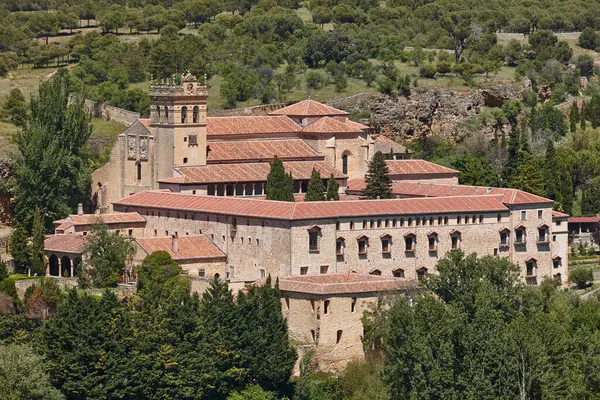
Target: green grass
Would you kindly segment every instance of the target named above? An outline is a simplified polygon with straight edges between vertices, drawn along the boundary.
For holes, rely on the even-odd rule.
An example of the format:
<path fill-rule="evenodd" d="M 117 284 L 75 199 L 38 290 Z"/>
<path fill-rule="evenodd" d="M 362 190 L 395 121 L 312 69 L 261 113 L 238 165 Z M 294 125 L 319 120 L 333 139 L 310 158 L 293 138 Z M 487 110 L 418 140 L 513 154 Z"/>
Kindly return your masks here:
<path fill-rule="evenodd" d="M 10 71 L 7 77 L 0 78 L 0 98 L 6 96 L 12 89 L 17 88 L 21 89 L 26 98 L 28 99 L 32 93 L 36 92 L 40 82 L 48 77 L 48 75 L 55 71 L 57 67 L 51 67 L 47 68 L 18 68 L 20 69 Z"/>
<path fill-rule="evenodd" d="M 13 139 L 17 131 L 17 127 L 11 123 L 6 121 L 0 121 L 0 158 L 7 157 L 16 150 L 16 146 L 14 143 Z"/>
<path fill-rule="evenodd" d="M 9 280 L 10 279 L 14 281 L 27 280 L 38 279 L 42 278 L 39 276 L 29 276 L 26 274 L 13 274 L 9 276 Z"/>

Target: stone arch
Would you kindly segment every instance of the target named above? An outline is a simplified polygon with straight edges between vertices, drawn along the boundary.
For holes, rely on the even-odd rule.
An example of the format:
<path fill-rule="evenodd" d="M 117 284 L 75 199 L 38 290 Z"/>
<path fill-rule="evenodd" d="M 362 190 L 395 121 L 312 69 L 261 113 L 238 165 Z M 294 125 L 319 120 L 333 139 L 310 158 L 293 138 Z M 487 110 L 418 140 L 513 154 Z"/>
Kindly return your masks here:
<path fill-rule="evenodd" d="M 351 162 L 352 154 L 349 150 L 345 150 L 342 154 L 342 173 L 346 175 L 347 175 L 351 169 Z"/>
<path fill-rule="evenodd" d="M 61 259 L 61 263 L 60 276 L 63 277 L 71 277 L 71 261 L 69 257 L 64 255 Z"/>
<path fill-rule="evenodd" d="M 187 107 L 185 106 L 184 105 L 181 109 L 181 122 L 182 124 L 186 124 L 187 122 Z"/>
<path fill-rule="evenodd" d="M 49 258 L 49 272 L 50 276 L 60 276 L 60 272 L 59 263 L 58 257 L 56 255 L 52 254 Z"/>
<path fill-rule="evenodd" d="M 193 123 L 198 123 L 199 117 L 199 108 L 198 106 L 194 106 L 193 109 Z"/>

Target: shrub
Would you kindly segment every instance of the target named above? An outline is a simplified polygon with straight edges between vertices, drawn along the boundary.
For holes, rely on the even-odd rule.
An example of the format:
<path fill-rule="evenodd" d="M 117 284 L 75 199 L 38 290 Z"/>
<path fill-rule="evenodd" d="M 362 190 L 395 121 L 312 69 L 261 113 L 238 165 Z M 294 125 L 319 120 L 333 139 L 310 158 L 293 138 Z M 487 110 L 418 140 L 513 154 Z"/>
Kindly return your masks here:
<path fill-rule="evenodd" d="M 582 289 L 586 287 L 588 283 L 593 280 L 593 274 L 590 268 L 579 267 L 581 268 L 575 268 L 571 270 L 569 276 L 569 280 L 577 285 L 577 288 Z"/>
<path fill-rule="evenodd" d="M 433 64 L 424 64 L 426 65 L 422 65 L 419 69 L 419 74 L 421 77 L 426 78 L 433 79 L 438 71 L 437 72 L 437 67 Z"/>

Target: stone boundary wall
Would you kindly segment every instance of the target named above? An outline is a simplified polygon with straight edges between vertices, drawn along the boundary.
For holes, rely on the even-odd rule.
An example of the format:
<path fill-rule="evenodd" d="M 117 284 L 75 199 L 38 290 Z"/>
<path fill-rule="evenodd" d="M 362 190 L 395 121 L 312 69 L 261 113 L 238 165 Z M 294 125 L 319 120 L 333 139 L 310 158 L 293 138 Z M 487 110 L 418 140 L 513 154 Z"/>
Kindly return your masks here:
<path fill-rule="evenodd" d="M 285 106 L 286 104 L 281 103 L 277 104 L 271 104 L 254 106 L 250 107 L 233 109 L 221 110 L 208 110 L 208 116 L 213 117 L 240 116 L 263 116 L 267 114 L 272 111 L 276 110 Z"/>
<path fill-rule="evenodd" d="M 86 99 L 85 102 L 86 107 L 89 109 L 93 117 L 102 118 L 106 120 L 113 120 L 127 126 L 130 125 L 140 118 L 140 114 L 138 113 L 102 103 L 101 103 Z"/>
<path fill-rule="evenodd" d="M 23 299 L 25 293 L 28 288 L 35 285 L 39 285 L 42 278 L 41 277 L 38 279 L 27 279 L 19 280 L 15 281 L 15 285 L 17 292 L 19 298 Z M 57 283 L 61 289 L 65 289 L 78 286 L 77 278 L 52 278 L 57 279 Z"/>

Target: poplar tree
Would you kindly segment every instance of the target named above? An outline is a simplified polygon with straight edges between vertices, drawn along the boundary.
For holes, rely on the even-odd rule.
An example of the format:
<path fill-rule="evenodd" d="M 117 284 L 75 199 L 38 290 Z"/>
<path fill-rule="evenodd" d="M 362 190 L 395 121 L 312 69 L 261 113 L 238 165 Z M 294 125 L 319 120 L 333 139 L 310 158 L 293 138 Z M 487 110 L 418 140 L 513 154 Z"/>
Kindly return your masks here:
<path fill-rule="evenodd" d="M 571 106 L 570 114 L 569 117 L 570 125 L 570 129 L 571 133 L 575 133 L 577 128 L 577 124 L 580 120 L 579 109 L 578 111 L 577 103 L 573 102 Z"/>
<path fill-rule="evenodd" d="M 44 274 L 45 270 L 45 259 L 44 244 L 45 236 L 42 216 L 39 208 L 36 209 L 34 214 L 32 232 L 31 253 L 31 271 L 35 274 Z"/>
<path fill-rule="evenodd" d="M 339 186 L 336 181 L 333 175 L 332 173 L 327 183 L 327 188 L 326 199 L 331 201 L 331 200 L 335 201 L 339 200 Z"/>
<path fill-rule="evenodd" d="M 270 164 L 270 171 L 267 177 L 266 187 L 267 193 L 266 198 L 269 200 L 287 201 L 292 202 L 294 201 L 293 190 L 293 179 L 291 173 L 286 173 L 282 162 L 276 155 L 274 159 Z"/>
<path fill-rule="evenodd" d="M 389 168 L 385 161 L 385 156 L 381 151 L 377 151 L 373 156 L 368 166 L 368 170 L 365 178 L 366 186 L 364 192 L 365 197 L 368 199 L 375 199 L 379 198 L 383 199 L 392 198 L 391 184 L 391 180 L 389 176 Z"/>
<path fill-rule="evenodd" d="M 313 169 L 311 174 L 311 178 L 308 184 L 307 192 L 305 196 L 304 201 L 326 201 L 325 195 L 325 191 L 321 177 L 320 172 L 314 168 Z"/>
<path fill-rule="evenodd" d="M 45 209 L 44 224 L 49 229 L 53 221 L 69 215 L 78 203 L 88 198 L 91 178 L 91 170 L 90 153 L 86 144 L 91 134 L 91 117 L 87 110 L 81 93 L 76 93 L 71 96 L 67 70 L 60 70 L 49 80 L 41 83 L 37 96 L 32 96 L 30 104 L 31 115 L 24 128 L 18 133 L 16 140 L 20 154 L 15 167 L 14 176 L 15 184 L 14 211 L 16 219 L 31 227 L 34 212 L 37 207 Z"/>

